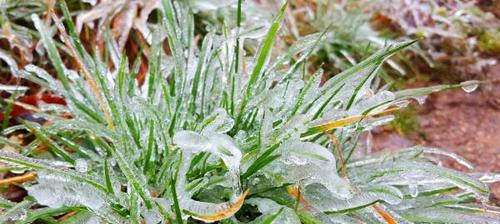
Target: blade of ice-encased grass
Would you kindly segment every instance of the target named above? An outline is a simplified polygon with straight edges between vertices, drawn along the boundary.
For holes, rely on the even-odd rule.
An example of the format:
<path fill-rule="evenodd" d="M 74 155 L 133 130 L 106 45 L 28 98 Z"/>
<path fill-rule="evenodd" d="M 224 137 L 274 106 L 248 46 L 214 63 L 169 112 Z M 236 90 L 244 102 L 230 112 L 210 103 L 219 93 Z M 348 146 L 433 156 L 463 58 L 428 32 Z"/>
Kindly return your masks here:
<path fill-rule="evenodd" d="M 15 149 L 20 151 L 24 148 L 22 146 L 13 141 L 9 140 L 9 139 L 2 136 L 0 136 L 0 144 L 4 144 L 14 148 Z"/>
<path fill-rule="evenodd" d="M 57 71 L 58 77 L 62 84 L 65 90 L 69 91 L 70 87 L 69 81 L 66 75 L 64 65 L 62 60 L 59 54 L 52 38 L 46 29 L 45 25 L 41 22 L 39 17 L 35 13 L 31 16 L 34 23 L 35 27 L 38 31 L 40 33 L 41 41 L 47 50 L 50 59 L 56 71 Z"/>
<path fill-rule="evenodd" d="M 81 211 L 76 211 L 70 212 L 60 217 L 56 220 L 52 222 L 47 222 L 48 224 L 52 223 L 65 224 L 78 224 L 83 223 L 90 219 L 93 217 L 93 213 L 92 213 L 87 210 L 79 210 Z"/>
<path fill-rule="evenodd" d="M 111 114 L 111 118 L 119 119 L 120 116 L 118 110 L 118 106 L 116 100 L 113 96 L 111 92 L 111 88 L 109 88 L 110 84 L 106 81 L 107 79 L 106 75 L 108 75 L 107 68 L 102 64 L 102 59 L 100 59 L 99 54 L 94 54 L 94 60 L 96 61 L 95 66 L 90 68 L 95 76 L 96 79 L 99 86 L 98 87 L 101 91 L 104 97 L 107 104 L 107 108 L 109 107 Z M 106 44 L 107 50 L 110 52 L 117 51 L 112 44 Z M 110 35 L 105 35 L 105 42 L 110 43 L 113 41 Z M 111 126 L 113 130 L 115 126 Z M 104 108 L 101 109 L 104 110 Z"/>
<path fill-rule="evenodd" d="M 258 80 L 262 73 L 264 66 L 269 58 L 273 43 L 282 22 L 284 13 L 288 4 L 288 0 L 282 5 L 278 14 L 270 27 L 258 54 L 255 61 L 255 64 L 251 73 L 248 81 L 245 88 L 246 88 L 245 94 L 241 103 L 240 103 L 238 115 L 236 121 L 237 126 L 243 117 L 247 104 L 251 97 L 253 90 L 253 86 Z"/>
<path fill-rule="evenodd" d="M 115 190 L 114 192 L 113 184 L 111 178 L 111 173 L 110 169 L 111 169 L 109 162 L 108 158 L 104 159 L 104 164 L 103 166 L 104 170 L 103 175 L 104 173 L 104 180 L 107 191 L 111 194 L 115 195 Z"/>
<path fill-rule="evenodd" d="M 178 35 L 179 25 L 176 21 L 179 19 L 177 15 L 174 7 L 174 3 L 168 0 L 163 0 L 163 13 L 166 15 L 164 20 L 167 27 L 167 33 L 168 43 L 171 51 L 176 62 L 174 68 L 174 73 L 170 77 L 169 83 L 171 95 L 175 97 L 176 101 L 175 100 L 176 107 L 168 130 L 170 135 L 173 136 L 175 128 L 179 119 L 181 115 L 180 111 L 182 107 L 182 103 L 184 99 L 184 90 L 186 83 L 186 79 L 188 74 L 184 74 L 187 69 L 185 68 L 187 60 L 184 56 L 184 52 L 185 50 L 181 40 L 180 40 Z M 190 102 L 187 99 L 186 102 Z"/>
<path fill-rule="evenodd" d="M 174 113 L 172 118 L 171 121 L 168 131 L 170 136 L 174 136 L 176 126 L 178 118 L 179 112 L 180 114 L 181 107 L 181 103 L 182 97 L 180 96 L 178 96 Z"/>
<path fill-rule="evenodd" d="M 2 123 L 2 130 L 4 130 L 8 127 L 11 116 L 10 116 L 14 106 L 14 101 L 16 97 L 17 93 L 18 92 L 13 92 L 10 97 L 10 101 L 6 103 L 8 104 L 7 105 L 3 114 L 4 114 L 3 120 Z"/>
<path fill-rule="evenodd" d="M 348 103 L 347 104 L 346 109 L 350 109 L 350 108 L 353 104 L 359 92 L 364 85 L 372 78 L 377 75 L 377 73 L 383 63 L 383 61 L 379 61 L 381 62 L 376 63 L 372 66 L 374 66 L 373 68 L 365 77 L 355 88 L 354 91 L 349 99 Z"/>
<path fill-rule="evenodd" d="M 234 68 L 235 74 L 238 74 L 239 70 L 240 43 L 239 33 L 240 33 L 242 17 L 242 1 L 244 0 L 238 0 L 237 11 L 236 25 L 237 27 L 236 39 L 235 54 L 235 64 Z"/>
<path fill-rule="evenodd" d="M 275 155 L 271 154 L 281 145 L 281 143 L 277 143 L 267 148 L 248 168 L 240 177 L 240 178 L 242 182 L 270 163 L 275 160 L 281 156 L 280 154 Z"/>
<path fill-rule="evenodd" d="M 56 87 L 55 80 L 50 77 L 51 80 L 49 81 L 45 78 L 50 75 L 44 71 L 43 71 L 39 68 L 31 64 L 25 66 L 24 70 L 20 71 L 20 73 L 22 73 L 25 78 L 39 85 L 44 88 L 50 89 Z M 39 77 L 39 74 L 34 75 L 33 73 L 37 73 L 34 71 L 38 71 L 46 73 L 44 77 L 43 78 Z"/>
<path fill-rule="evenodd" d="M 124 120 L 125 124 L 124 127 L 126 127 L 130 134 L 130 137 L 131 135 L 133 141 L 137 147 L 141 147 L 140 136 L 140 129 L 137 127 L 139 127 L 137 124 L 137 118 L 132 114 L 126 114 Z M 125 142 L 122 143 L 128 142 L 128 139 L 124 139 Z"/>
<path fill-rule="evenodd" d="M 71 40 L 75 46 L 78 53 L 85 64 L 90 67 L 94 67 L 94 64 L 92 60 L 88 54 L 86 54 L 86 51 L 83 45 L 80 40 L 78 33 L 76 31 L 70 12 L 66 3 L 66 0 L 62 0 L 64 1 L 60 1 L 60 7 L 63 13 L 63 17 L 65 21 L 68 28 L 69 34 L 71 36 Z"/>
<path fill-rule="evenodd" d="M 163 205 L 156 201 L 154 201 L 158 208 L 159 213 L 163 216 L 163 219 L 164 217 L 166 221 L 167 219 L 167 223 L 172 224 L 174 224 L 174 220 L 167 210 L 163 207 Z"/>
<path fill-rule="evenodd" d="M 234 114 L 235 103 L 236 81 L 236 77 L 239 73 L 240 61 L 240 34 L 241 30 L 242 10 L 242 1 L 244 0 L 238 0 L 237 7 L 236 30 L 236 44 L 234 50 L 234 61 L 231 63 L 235 66 L 231 68 L 229 74 L 228 79 L 230 83 L 229 106 L 228 112 L 232 115 Z"/>
<path fill-rule="evenodd" d="M 316 45 L 315 44 L 319 42 L 323 37 L 324 32 L 320 32 L 322 33 L 317 33 L 311 34 L 302 38 L 298 40 L 290 46 L 286 52 L 282 54 L 269 66 L 269 71 L 273 71 L 281 65 L 292 59 L 292 57 L 298 53 L 307 49 L 311 50 L 315 50 L 314 49 Z"/>
<path fill-rule="evenodd" d="M 204 214 L 198 214 L 187 210 L 183 210 L 184 213 L 191 216 L 196 219 L 201 220 L 205 222 L 209 222 L 221 220 L 226 219 L 234 215 L 242 206 L 245 201 L 246 198 L 250 191 L 250 189 L 247 189 L 236 198 L 232 199 L 231 203 L 228 205 L 224 207 L 222 211 L 218 211 L 213 214 L 206 215 Z"/>
<path fill-rule="evenodd" d="M 281 208 L 275 213 L 269 216 L 265 219 L 263 220 L 262 224 L 272 224 L 277 217 L 283 212 L 284 208 L 283 207 Z"/>
<path fill-rule="evenodd" d="M 293 117 L 296 113 L 301 105 L 303 104 L 305 95 L 306 95 L 313 86 L 314 83 L 317 83 L 318 79 L 320 79 L 323 74 L 323 70 L 320 68 L 315 72 L 305 86 L 298 95 L 290 114 L 290 117 Z"/>
<path fill-rule="evenodd" d="M 296 212 L 300 219 L 303 224 L 322 224 L 321 221 L 318 220 L 306 213 L 301 211 L 298 211 Z"/>
<path fill-rule="evenodd" d="M 79 154 L 83 157 L 87 159 L 94 159 L 96 158 L 89 153 L 87 151 L 83 146 L 79 145 L 68 139 L 58 134 L 48 133 L 46 133 L 47 137 L 51 138 L 53 138 L 56 142 L 60 143 L 64 146 L 72 150 L 73 150 Z"/>
<path fill-rule="evenodd" d="M 302 138 L 306 137 L 323 132 L 339 128 L 359 121 L 365 118 L 376 116 L 383 114 L 388 113 L 394 110 L 395 109 L 388 109 L 383 111 L 370 114 L 365 114 L 352 116 L 340 119 L 334 121 L 330 121 L 323 124 L 317 125 L 309 128 L 305 133 L 301 134 Z"/>
<path fill-rule="evenodd" d="M 288 1 L 285 1 L 275 19 L 274 19 L 272 24 L 260 49 L 260 51 L 256 59 L 256 62 L 249 79 L 246 88 L 246 97 L 244 98 L 249 98 L 251 95 L 253 90 L 253 86 L 259 78 L 262 73 L 263 68 L 267 61 L 271 51 L 273 43 L 282 22 L 284 13 L 288 4 Z"/>
<path fill-rule="evenodd" d="M 331 94 L 321 105 L 317 111 L 315 113 L 312 118 L 312 120 L 314 120 L 320 117 L 325 109 L 326 107 L 335 96 L 344 88 L 345 84 L 343 84 L 333 92 Z M 305 110 L 304 112 L 307 112 L 314 104 L 314 102 L 312 102 Z M 338 101 L 334 103 L 341 103 Z M 335 107 L 335 104 L 334 105 Z"/>
<path fill-rule="evenodd" d="M 129 202 L 129 215 L 130 213 L 129 219 L 131 222 L 131 224 L 139 224 L 140 222 L 140 217 L 138 205 L 139 203 L 139 197 L 138 197 L 136 192 L 134 191 L 130 191 L 129 195 L 130 195 L 128 202 Z"/>
<path fill-rule="evenodd" d="M 180 208 L 177 194 L 176 189 L 176 179 L 172 177 L 170 179 L 170 186 L 173 199 L 173 205 L 176 217 L 176 220 L 177 224 L 183 224 L 182 217 L 181 209 Z"/>
<path fill-rule="evenodd" d="M 403 42 L 396 45 L 392 45 L 385 49 L 373 55 L 357 64 L 342 72 L 336 75 L 331 79 L 325 83 L 323 87 L 320 91 L 317 98 L 313 101 L 315 101 L 321 96 L 328 93 L 330 89 L 340 84 L 349 77 L 366 68 L 382 61 L 388 58 L 395 53 L 400 51 L 405 48 L 413 44 L 419 40 L 412 40 L 410 41 Z"/>
<path fill-rule="evenodd" d="M 198 60 L 192 83 L 191 94 L 191 98 L 189 106 L 188 112 L 193 113 L 196 111 L 196 103 L 195 103 L 197 99 L 198 90 L 201 74 L 203 69 L 205 69 L 208 57 L 209 54 L 210 56 L 210 50 L 212 47 L 213 38 L 211 33 L 210 33 L 205 36 L 205 37 L 203 41 L 201 50 L 198 56 Z"/>
<path fill-rule="evenodd" d="M 21 202 L 16 204 L 8 209 L 4 211 L 0 214 L 0 223 L 8 223 L 10 217 L 14 215 L 20 210 L 25 210 L 29 208 L 30 206 L 35 204 L 33 201 L 29 200 L 24 200 Z"/>
<path fill-rule="evenodd" d="M 172 98 L 168 90 L 167 84 L 165 82 L 161 82 L 161 87 L 163 95 L 165 106 L 166 104 L 166 112 L 168 117 L 172 117 L 171 107 L 171 103 L 170 99 Z"/>
<path fill-rule="evenodd" d="M 167 181 L 170 181 L 170 177 L 167 176 L 171 174 L 169 171 L 174 167 L 178 167 L 179 166 L 175 164 L 176 162 L 175 160 L 179 158 L 177 157 L 181 155 L 181 154 L 179 150 L 175 150 L 170 153 L 168 157 L 164 157 L 166 158 L 161 162 L 163 163 L 160 168 L 157 176 L 156 177 L 156 183 L 160 186 L 162 186 L 160 191 L 160 195 L 165 195 L 170 188 L 170 183 Z M 179 172 L 176 169 L 175 172 Z"/>
<path fill-rule="evenodd" d="M 18 154 L 6 151 L 0 151 L 0 160 L 7 162 L 12 163 L 23 166 L 38 170 L 45 170 L 79 181 L 85 182 L 99 190 L 105 193 L 107 192 L 105 187 L 100 184 L 78 173 L 53 167 L 48 164 L 44 164 L 46 161 L 32 159 Z"/>
<path fill-rule="evenodd" d="M 162 0 L 162 6 L 164 17 L 164 25 L 166 25 L 167 30 L 168 44 L 173 56 L 176 60 L 175 67 L 174 65 L 175 70 L 175 74 L 172 78 L 172 82 L 177 82 L 178 75 L 182 79 L 184 75 L 183 73 L 185 64 L 185 60 L 183 56 L 183 52 L 182 41 L 178 39 L 180 39 L 178 31 L 180 29 L 176 21 L 177 17 L 176 15 L 176 11 L 173 4 L 175 4 L 170 0 Z M 181 95 L 181 88 L 175 88 L 175 90 L 180 90 L 179 94 L 174 95 Z"/>
<path fill-rule="evenodd" d="M 291 67 L 286 73 L 282 79 L 281 81 L 285 81 L 287 80 L 296 72 L 300 65 L 303 65 L 306 61 L 314 52 L 317 48 L 321 41 L 325 36 L 327 32 L 328 29 L 320 33 L 318 37 L 312 41 L 312 44 L 306 48 L 304 48 L 308 50 L 303 54 L 293 63 Z"/>
<path fill-rule="evenodd" d="M 396 99 L 404 99 L 413 97 L 420 96 L 428 95 L 432 93 L 441 91 L 449 89 L 467 87 L 467 86 L 476 85 L 483 83 L 484 82 L 478 81 L 473 80 L 471 81 L 464 82 L 457 84 L 439 85 L 428 87 L 410 89 L 402 90 L 395 92 Z"/>
<path fill-rule="evenodd" d="M 147 148 L 144 160 L 144 166 L 143 171 L 146 175 L 150 169 L 151 163 L 150 165 L 151 157 L 153 152 L 153 148 L 155 143 L 154 134 L 154 123 L 153 119 L 150 119 L 149 122 L 149 132 L 148 139 Z"/>
<path fill-rule="evenodd" d="M 92 69 L 90 70 L 95 70 L 98 68 L 97 66 L 101 67 L 105 67 L 109 70 L 112 70 L 107 66 L 102 66 L 112 64 L 113 68 L 119 67 L 120 59 L 120 55 L 118 47 L 116 41 L 114 40 L 110 30 L 107 26 L 104 32 L 104 51 L 102 55 L 102 58 L 98 58 L 101 60 L 92 59 L 94 60 L 96 66 L 88 66 Z M 94 54 L 94 58 L 101 57 L 101 54 L 97 53 L 99 54 Z M 83 52 L 83 56 L 87 55 L 86 52 Z M 140 49 L 141 49 L 145 48 L 141 46 Z M 142 51 L 138 51 L 141 52 L 142 54 Z"/>
<path fill-rule="evenodd" d="M 40 220 L 46 218 L 51 218 L 55 216 L 58 216 L 63 215 L 68 212 L 75 211 L 85 211 L 87 210 L 83 207 L 63 207 L 59 208 L 45 208 L 33 211 L 29 213 L 25 219 L 17 221 L 16 224 L 27 224 L 32 223 L 38 220 Z"/>
<path fill-rule="evenodd" d="M 162 49 L 161 46 L 160 34 L 158 33 L 154 33 L 153 36 L 153 43 L 151 47 L 149 58 L 148 73 L 148 80 L 147 99 L 151 102 L 153 102 L 154 98 L 153 97 L 154 90 L 158 89 L 157 88 L 158 83 L 159 83 L 157 79 L 161 78 L 160 74 Z"/>
<path fill-rule="evenodd" d="M 142 175 L 142 173 L 137 172 L 133 172 L 132 169 L 133 163 L 129 164 L 129 163 L 126 159 L 125 155 L 122 154 L 122 150 L 120 150 L 115 147 L 109 147 L 112 155 L 116 160 L 121 170 L 126 178 L 132 185 L 132 186 L 138 193 L 144 202 L 145 206 L 150 210 L 153 206 L 152 200 L 149 191 L 146 189 L 144 187 L 136 177 L 136 175 Z M 97 136 L 95 143 L 100 146 L 105 147 L 106 143 Z M 127 141 L 122 138 L 122 142 L 126 143 Z"/>
<path fill-rule="evenodd" d="M 12 207 L 16 204 L 15 203 L 6 199 L 2 197 L 0 197 L 0 208 L 5 209 L 11 208 Z"/>
<path fill-rule="evenodd" d="M 123 52 L 120 59 L 120 63 L 118 69 L 116 81 L 116 87 L 117 93 L 119 97 L 119 100 L 122 101 L 124 96 L 124 91 L 126 87 L 125 83 L 126 79 L 126 77 L 124 76 L 128 75 L 127 69 L 128 67 L 128 62 L 125 51 Z"/>
<path fill-rule="evenodd" d="M 454 170 L 436 166 L 426 164 L 422 164 L 417 162 L 407 162 L 403 164 L 399 164 L 401 168 L 417 170 L 423 170 L 430 173 L 440 176 L 453 182 L 459 184 L 458 187 L 463 188 L 463 185 L 468 186 L 466 190 L 470 190 L 478 194 L 482 195 L 486 197 L 489 193 L 487 185 L 471 177 Z"/>
<path fill-rule="evenodd" d="M 65 161 L 70 163 L 74 165 L 75 163 L 75 159 L 69 154 L 66 151 L 50 138 L 42 128 L 35 124 L 31 124 L 30 122 L 24 122 L 24 124 L 31 133 L 33 134 L 45 144 L 51 152 L 58 156 L 59 156 L 65 160 Z"/>
<path fill-rule="evenodd" d="M 428 208 L 419 208 L 404 210 L 399 212 L 401 217 L 405 218 L 406 220 L 413 221 L 419 223 L 496 223 L 498 217 L 487 216 L 483 213 L 473 212 L 467 212 L 456 209 L 444 207 L 430 207 Z"/>

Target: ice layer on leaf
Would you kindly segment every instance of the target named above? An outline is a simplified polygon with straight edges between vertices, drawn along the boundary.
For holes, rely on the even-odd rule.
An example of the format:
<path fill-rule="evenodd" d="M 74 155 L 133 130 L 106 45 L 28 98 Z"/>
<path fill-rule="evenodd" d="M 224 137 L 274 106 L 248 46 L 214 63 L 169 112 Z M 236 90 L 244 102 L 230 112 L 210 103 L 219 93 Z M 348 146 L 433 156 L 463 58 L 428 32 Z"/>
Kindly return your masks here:
<path fill-rule="evenodd" d="M 239 168 L 242 155 L 238 147 L 233 142 L 229 136 L 220 134 L 213 134 L 206 136 L 190 131 L 182 131 L 175 134 L 174 139 L 174 143 L 183 151 L 183 162 L 180 168 L 176 187 L 179 198 L 179 204 L 186 214 L 190 215 L 194 218 L 206 221 L 217 221 L 232 216 L 242 205 L 245 198 L 249 191 L 237 195 L 235 192 L 230 202 L 220 203 L 211 203 L 198 201 L 191 199 L 192 195 L 185 189 L 187 184 L 186 173 L 188 172 L 191 159 L 196 154 L 202 152 L 209 152 L 215 156 L 219 157 L 227 167 L 228 171 L 234 191 L 240 191 L 239 182 Z"/>
<path fill-rule="evenodd" d="M 277 161 L 272 163 L 265 168 L 267 172 L 278 174 L 284 183 L 299 183 L 306 186 L 315 183 L 323 185 L 330 193 L 336 197 L 345 199 L 351 196 L 350 186 L 348 182 L 337 174 L 336 161 L 332 153 L 327 149 L 318 144 L 307 142 L 302 142 L 297 140 L 293 140 L 285 143 L 277 149 L 277 152 L 281 154 L 281 155 Z"/>

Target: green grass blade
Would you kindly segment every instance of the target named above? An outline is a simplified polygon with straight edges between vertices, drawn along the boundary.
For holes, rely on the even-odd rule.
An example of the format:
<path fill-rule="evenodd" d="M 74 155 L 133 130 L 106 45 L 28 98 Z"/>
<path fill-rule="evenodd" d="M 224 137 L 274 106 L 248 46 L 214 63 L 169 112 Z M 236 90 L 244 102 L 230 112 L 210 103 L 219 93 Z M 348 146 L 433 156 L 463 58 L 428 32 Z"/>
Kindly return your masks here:
<path fill-rule="evenodd" d="M 258 55 L 253 69 L 246 87 L 246 98 L 249 98 L 251 95 L 253 90 L 253 86 L 256 82 L 261 74 L 265 64 L 270 54 L 272 47 L 274 41 L 276 37 L 282 21 L 283 19 L 284 13 L 286 9 L 288 4 L 288 0 L 282 5 L 276 18 L 274 19 L 272 24 L 260 49 L 260 53 Z"/>
<path fill-rule="evenodd" d="M 48 55 L 53 65 L 57 72 L 59 80 L 60 80 L 65 90 L 69 90 L 70 86 L 69 81 L 66 75 L 64 64 L 59 54 L 53 39 L 47 30 L 47 29 L 40 19 L 37 14 L 32 14 L 32 19 L 36 28 L 40 34 L 42 43 L 48 51 Z"/>
<path fill-rule="evenodd" d="M 51 151 L 55 154 L 59 156 L 69 163 L 73 164 L 75 163 L 75 159 L 70 155 L 61 147 L 48 136 L 44 130 L 37 125 L 33 125 L 29 122 L 25 122 L 24 125 L 39 139 L 45 144 L 46 144 Z"/>
<path fill-rule="evenodd" d="M 269 216 L 261 223 L 265 224 L 272 224 L 277 217 L 283 212 L 284 208 L 283 207 L 279 209 L 276 213 Z"/>
<path fill-rule="evenodd" d="M 105 187 L 99 183 L 92 180 L 87 177 L 81 175 L 81 174 L 67 170 L 63 170 L 59 168 L 53 166 L 47 161 L 37 160 L 20 155 L 19 154 L 6 151 L 0 151 L 0 159 L 7 162 L 28 167 L 34 169 L 41 170 L 45 170 L 79 181 L 85 182 L 89 184 L 102 192 L 106 193 L 107 191 Z"/>
<path fill-rule="evenodd" d="M 173 200 L 175 215 L 176 213 L 176 220 L 177 224 L 183 224 L 182 217 L 182 215 L 178 200 L 178 198 L 176 190 L 176 182 L 174 178 L 171 178 L 170 183 Z"/>

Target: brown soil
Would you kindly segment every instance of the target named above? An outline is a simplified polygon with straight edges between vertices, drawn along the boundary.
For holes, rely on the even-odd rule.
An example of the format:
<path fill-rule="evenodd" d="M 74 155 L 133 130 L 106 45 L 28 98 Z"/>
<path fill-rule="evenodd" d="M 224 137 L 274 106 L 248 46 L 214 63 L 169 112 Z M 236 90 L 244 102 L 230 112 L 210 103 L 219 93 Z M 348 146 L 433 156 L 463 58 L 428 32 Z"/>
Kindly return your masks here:
<path fill-rule="evenodd" d="M 420 109 L 419 122 L 418 128 L 413 133 L 406 136 L 402 136 L 393 131 L 385 129 L 374 130 L 373 135 L 374 151 L 400 148 L 418 144 L 440 148 L 458 154 L 471 162 L 474 166 L 473 172 L 500 172 L 500 63 L 495 65 L 490 67 L 485 74 L 486 83 L 480 86 L 475 92 L 467 93 L 459 89 L 440 92 L 431 95 Z M 500 183 L 490 184 L 492 194 L 491 198 L 493 203 L 500 205 Z M 465 170 L 462 166 L 452 161 L 445 161 L 445 166 L 460 170 Z"/>

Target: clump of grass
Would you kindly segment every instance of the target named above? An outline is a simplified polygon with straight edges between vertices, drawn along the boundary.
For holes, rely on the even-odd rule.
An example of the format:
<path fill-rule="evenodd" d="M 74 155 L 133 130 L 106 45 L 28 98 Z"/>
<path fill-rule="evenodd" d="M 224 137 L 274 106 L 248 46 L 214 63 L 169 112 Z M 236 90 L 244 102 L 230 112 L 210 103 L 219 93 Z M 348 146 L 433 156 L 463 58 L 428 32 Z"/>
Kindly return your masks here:
<path fill-rule="evenodd" d="M 246 57 L 242 47 L 247 40 L 240 35 L 245 29 L 219 35 L 211 31 L 204 37 L 200 47 L 195 44 L 192 7 L 183 1 L 163 0 L 161 23 L 153 33 L 147 76 L 143 86 L 134 78 L 139 71 L 137 63 L 131 66 L 115 40 L 107 36 L 105 46 L 108 57 L 102 58 L 100 54 L 89 54 L 81 44 L 69 12 L 63 1 L 60 5 L 66 24 L 52 11 L 50 17 L 58 27 L 59 45 L 51 36 L 46 26 L 36 14 L 32 17 L 48 55 L 57 73 L 57 81 L 39 66 L 28 65 L 20 72 L 25 77 L 65 97 L 68 107 L 47 107 L 36 115 L 52 121 L 44 126 L 28 121 L 3 131 L 5 135 L 23 129 L 37 138 L 26 147 L 8 142 L 22 151 L 18 154 L 0 150 L 0 159 L 14 169 L 22 168 L 36 173 L 36 182 L 27 181 L 22 185 L 30 195 L 18 204 L 6 201 L 0 204 L 3 211 L 0 220 L 27 223 L 36 221 L 50 223 L 60 221 L 66 223 L 100 222 L 109 223 L 191 223 L 195 221 L 231 223 L 307 223 L 484 222 L 496 220 L 494 213 L 486 204 L 489 193 L 486 184 L 476 177 L 441 167 L 430 154 L 444 154 L 469 167 L 467 162 L 457 156 L 432 148 L 414 147 L 390 154 L 362 155 L 355 153 L 358 136 L 364 131 L 392 120 L 391 112 L 405 105 L 409 99 L 444 89 L 478 84 L 474 82 L 392 92 L 380 88 L 375 81 L 381 66 L 390 56 L 414 43 L 410 41 L 392 44 L 320 85 L 322 74 L 320 69 L 308 79 L 303 67 L 316 45 L 325 36 L 320 33 L 299 41 L 286 52 L 271 59 L 272 46 L 276 41 L 287 3 L 280 9 L 263 39 L 256 39 L 261 45 L 254 58 Z M 71 69 L 64 64 L 58 51 L 58 46 L 64 45 L 79 66 Z M 34 150 L 42 146 L 47 150 L 35 156 Z M 237 29 L 241 29 L 245 22 L 238 16 Z M 161 47 L 165 40 L 169 47 L 168 55 Z M 244 12 L 239 1 L 238 13 Z M 476 199 L 484 204 L 477 208 Z"/>

